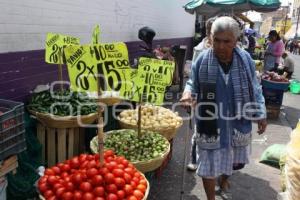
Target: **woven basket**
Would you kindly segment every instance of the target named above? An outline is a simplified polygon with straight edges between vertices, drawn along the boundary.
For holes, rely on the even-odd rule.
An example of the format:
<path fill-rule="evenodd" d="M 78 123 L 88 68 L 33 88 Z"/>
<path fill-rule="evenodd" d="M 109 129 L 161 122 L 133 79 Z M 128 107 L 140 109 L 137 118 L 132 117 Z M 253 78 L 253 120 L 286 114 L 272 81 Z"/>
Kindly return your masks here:
<path fill-rule="evenodd" d="M 105 104 L 108 106 L 112 106 L 113 105 L 118 104 L 123 100 L 117 97 L 107 97 L 105 98 L 99 98 L 98 102 Z"/>
<path fill-rule="evenodd" d="M 35 116 L 36 116 L 37 120 L 41 122 L 44 126 L 51 128 L 71 128 L 80 127 L 80 123 L 85 124 L 90 124 L 94 122 L 98 118 L 98 114 L 96 113 L 92 113 L 88 115 L 84 115 L 65 117 L 57 116 L 49 114 L 41 113 L 30 110 L 28 111 Z"/>
<path fill-rule="evenodd" d="M 145 194 L 142 200 L 147 200 L 149 193 L 150 189 L 150 185 L 147 179 L 144 175 L 144 174 L 140 172 L 140 173 L 145 179 L 147 183 L 147 188 L 145 192 Z M 40 200 L 45 200 L 45 198 L 41 195 L 39 195 Z M 39 194 L 39 191 L 38 192 Z"/>
<path fill-rule="evenodd" d="M 147 172 L 153 171 L 161 166 L 163 162 L 166 158 L 170 151 L 170 144 L 168 141 L 168 147 L 165 152 L 161 155 L 155 158 L 150 160 L 144 161 L 131 162 L 138 170 L 144 173 Z M 90 144 L 90 148 L 93 153 L 97 153 L 98 151 L 98 137 L 96 136 L 91 140 Z M 106 132 L 105 135 L 107 134 L 111 134 L 116 133 L 116 131 L 108 131 L 110 132 Z M 122 129 L 124 130 L 118 130 L 117 132 L 122 132 L 127 130 Z M 105 136 L 104 139 L 105 141 Z"/>
<path fill-rule="evenodd" d="M 182 122 L 175 127 L 171 127 L 163 128 L 162 127 L 156 128 L 144 128 L 142 127 L 143 130 L 147 130 L 160 133 L 162 135 L 169 140 L 169 141 L 175 137 L 178 129 L 182 126 L 183 122 L 181 121 Z M 119 116 L 118 118 L 119 124 L 122 129 L 136 129 L 139 127 L 136 125 L 134 125 L 126 123 L 120 120 Z"/>

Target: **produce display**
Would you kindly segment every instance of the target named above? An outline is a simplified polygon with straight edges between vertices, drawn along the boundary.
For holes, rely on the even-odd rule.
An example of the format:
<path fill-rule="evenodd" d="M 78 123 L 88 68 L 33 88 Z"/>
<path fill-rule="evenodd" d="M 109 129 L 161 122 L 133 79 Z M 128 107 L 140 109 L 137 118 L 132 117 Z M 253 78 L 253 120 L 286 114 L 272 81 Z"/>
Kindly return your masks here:
<path fill-rule="evenodd" d="M 283 76 L 279 75 L 275 72 L 270 72 L 269 71 L 265 72 L 262 76 L 262 79 L 276 82 L 281 82 L 288 83 L 289 81 L 288 79 Z"/>
<path fill-rule="evenodd" d="M 124 156 L 127 159 L 132 162 L 143 161 L 150 160 L 162 155 L 165 154 L 169 147 L 169 143 L 163 136 L 158 133 L 152 132 L 142 132 L 143 134 L 139 137 L 135 130 L 126 129 L 121 131 L 112 131 L 106 135 L 105 139 L 105 143 L 104 145 L 106 149 L 112 149 L 118 155 Z"/>
<path fill-rule="evenodd" d="M 146 106 L 142 106 L 141 113 L 141 127 L 144 129 L 148 129 L 157 130 L 163 128 L 170 128 L 168 129 L 179 127 L 182 123 L 182 119 L 178 114 L 177 112 L 173 112 L 170 110 L 166 108 L 157 106 L 149 105 L 144 105 Z M 138 116 L 138 109 L 134 109 L 136 110 L 126 110 L 120 113 L 119 118 L 120 121 L 126 124 L 137 126 Z"/>
<path fill-rule="evenodd" d="M 97 112 L 97 107 L 96 100 L 88 97 L 86 93 L 80 92 L 72 92 L 72 95 L 68 89 L 64 91 L 56 91 L 51 95 L 50 91 L 46 91 L 34 94 L 32 97 L 30 102 L 27 108 L 32 111 L 42 113 L 50 113 L 55 115 L 62 116 L 67 116 L 74 115 L 72 116 L 82 115 L 86 115 Z M 53 108 L 53 112 L 51 113 L 51 106 L 56 104 Z M 70 111 L 69 104 L 71 106 L 72 114 Z M 80 104 L 81 105 L 80 109 L 79 108 Z"/>
<path fill-rule="evenodd" d="M 149 189 L 148 183 L 145 177 L 130 163 L 123 156 L 116 156 L 112 150 L 108 150 L 104 152 L 104 157 L 105 161 L 102 167 L 99 160 L 99 154 L 92 155 L 82 154 L 78 156 L 45 170 L 45 175 L 38 180 L 38 190 L 43 197 L 48 200 L 72 200 L 124 200 L 122 199 L 131 200 L 141 200 L 147 197 Z"/>

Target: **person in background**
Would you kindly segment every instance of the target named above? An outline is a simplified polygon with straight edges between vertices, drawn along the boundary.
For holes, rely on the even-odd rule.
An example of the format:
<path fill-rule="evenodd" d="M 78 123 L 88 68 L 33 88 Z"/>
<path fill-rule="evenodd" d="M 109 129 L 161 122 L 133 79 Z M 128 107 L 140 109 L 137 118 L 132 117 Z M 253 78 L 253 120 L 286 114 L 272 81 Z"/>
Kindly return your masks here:
<path fill-rule="evenodd" d="M 294 71 L 294 62 L 289 56 L 287 52 L 284 52 L 282 56 L 283 60 L 283 65 L 279 68 L 280 74 L 283 74 L 285 72 L 287 73 L 286 78 L 291 79 L 292 75 Z"/>
<path fill-rule="evenodd" d="M 206 21 L 206 36 L 199 45 L 197 45 L 194 49 L 193 57 L 192 60 L 192 64 L 194 64 L 198 57 L 200 53 L 209 48 L 211 48 L 212 44 L 210 35 L 211 30 L 211 26 L 215 18 L 211 18 Z M 191 150 L 189 163 L 187 165 L 187 169 L 191 171 L 195 171 L 196 170 L 198 165 L 197 162 L 197 155 L 196 142 L 195 140 L 196 134 L 193 134 L 192 138 L 191 139 Z"/>
<path fill-rule="evenodd" d="M 216 18 L 211 18 L 206 21 L 206 29 L 205 27 L 206 33 L 206 37 L 195 47 L 194 48 L 192 62 L 194 63 L 198 57 L 200 53 L 206 49 L 210 48 L 212 46 L 211 41 L 210 34 L 211 26 L 213 22 L 215 19 Z"/>
<path fill-rule="evenodd" d="M 269 41 L 265 54 L 264 70 L 267 71 L 277 71 L 279 66 L 281 57 L 284 52 L 284 44 L 276 30 L 271 30 L 268 37 Z"/>
<path fill-rule="evenodd" d="M 249 42 L 248 48 L 246 50 L 251 56 L 253 58 L 256 45 L 256 41 L 254 35 L 256 34 L 254 33 L 249 33 L 248 35 L 247 33 L 247 37 Z"/>
<path fill-rule="evenodd" d="M 255 65 L 248 52 L 236 46 L 240 31 L 238 23 L 232 17 L 219 17 L 213 23 L 211 29 L 212 47 L 200 54 L 196 61 L 192 66 L 191 76 L 187 83 L 180 102 L 185 108 L 195 106 L 196 134 L 196 140 L 199 156 L 197 173 L 202 179 L 207 198 L 208 200 L 225 199 L 232 199 L 229 190 L 229 186 L 228 177 L 232 175 L 234 164 L 245 164 L 249 162 L 249 148 L 251 141 L 252 121 L 247 117 L 251 116 L 254 117 L 258 124 L 258 133 L 261 134 L 265 131 L 267 125 L 265 103 L 261 88 L 258 82 L 255 71 Z M 242 108 L 254 102 L 256 107 L 255 112 L 251 112 L 253 107 L 248 111 Z M 220 189 L 217 197 L 215 192 L 216 181 L 220 176 L 219 183 Z"/>

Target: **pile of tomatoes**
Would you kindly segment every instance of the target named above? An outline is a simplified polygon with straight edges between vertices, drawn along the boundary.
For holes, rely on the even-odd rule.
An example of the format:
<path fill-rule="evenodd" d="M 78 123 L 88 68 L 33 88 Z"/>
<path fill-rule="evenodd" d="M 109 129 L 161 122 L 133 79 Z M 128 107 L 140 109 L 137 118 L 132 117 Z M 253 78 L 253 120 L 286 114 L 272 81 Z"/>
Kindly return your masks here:
<path fill-rule="evenodd" d="M 148 187 L 146 178 L 130 163 L 123 156 L 116 156 L 112 150 L 108 150 L 104 152 L 104 164 L 101 166 L 99 159 L 99 154 L 92 155 L 82 154 L 78 156 L 50 168 L 46 168 L 44 176 L 38 181 L 38 188 L 41 194 L 45 199 L 54 200 L 103 200 L 142 200 Z"/>

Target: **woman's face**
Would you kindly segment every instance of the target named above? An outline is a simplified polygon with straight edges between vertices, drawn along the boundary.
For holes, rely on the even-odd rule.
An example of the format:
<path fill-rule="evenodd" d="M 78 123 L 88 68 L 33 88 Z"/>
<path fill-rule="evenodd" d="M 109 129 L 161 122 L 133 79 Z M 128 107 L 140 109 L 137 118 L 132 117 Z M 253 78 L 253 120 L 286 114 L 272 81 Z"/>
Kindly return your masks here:
<path fill-rule="evenodd" d="M 269 37 L 269 39 L 271 42 L 275 42 L 276 40 L 276 36 L 273 35 Z"/>
<path fill-rule="evenodd" d="M 237 40 L 234 35 L 231 31 L 222 31 L 224 32 L 219 32 L 212 35 L 213 47 L 214 52 L 219 60 L 223 62 L 227 62 L 231 61 L 232 57 L 233 49 L 235 48 Z"/>

